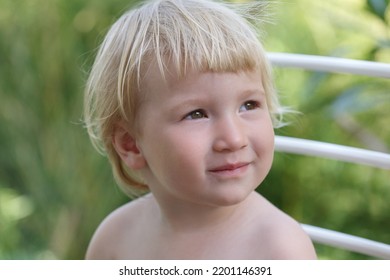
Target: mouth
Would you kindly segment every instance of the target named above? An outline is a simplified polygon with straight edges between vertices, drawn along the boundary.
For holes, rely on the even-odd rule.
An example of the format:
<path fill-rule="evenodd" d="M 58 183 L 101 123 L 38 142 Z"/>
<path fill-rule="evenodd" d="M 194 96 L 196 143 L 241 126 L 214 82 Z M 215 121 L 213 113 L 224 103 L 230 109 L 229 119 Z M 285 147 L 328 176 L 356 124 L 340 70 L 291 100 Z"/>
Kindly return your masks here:
<path fill-rule="evenodd" d="M 248 168 L 250 164 L 249 162 L 241 162 L 243 163 L 226 164 L 219 166 L 216 167 L 209 170 L 210 173 L 221 176 L 229 176 L 227 177 L 234 176 L 238 176 L 244 173 Z"/>

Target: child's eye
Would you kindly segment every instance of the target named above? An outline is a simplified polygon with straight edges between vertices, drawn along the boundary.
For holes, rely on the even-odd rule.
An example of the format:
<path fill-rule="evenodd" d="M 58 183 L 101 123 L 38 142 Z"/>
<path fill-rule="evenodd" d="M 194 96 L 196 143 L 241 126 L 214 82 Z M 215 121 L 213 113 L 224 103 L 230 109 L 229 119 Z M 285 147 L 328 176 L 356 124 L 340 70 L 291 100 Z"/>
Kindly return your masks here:
<path fill-rule="evenodd" d="M 240 111 L 247 111 L 256 109 L 260 107 L 260 106 L 259 102 L 255 101 L 247 101 L 240 107 Z"/>
<path fill-rule="evenodd" d="M 205 118 L 207 117 L 206 113 L 202 110 L 195 110 L 191 112 L 184 117 L 184 119 L 189 120 L 200 119 Z"/>

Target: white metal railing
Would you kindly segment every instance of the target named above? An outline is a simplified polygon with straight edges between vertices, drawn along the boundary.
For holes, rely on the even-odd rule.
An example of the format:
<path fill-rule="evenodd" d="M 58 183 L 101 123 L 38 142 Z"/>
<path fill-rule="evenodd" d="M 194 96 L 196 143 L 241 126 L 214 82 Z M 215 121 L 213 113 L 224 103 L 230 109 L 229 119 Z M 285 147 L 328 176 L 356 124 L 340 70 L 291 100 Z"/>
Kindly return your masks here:
<path fill-rule="evenodd" d="M 273 65 L 284 67 L 292 67 L 310 70 L 338 73 L 348 73 L 369 76 L 386 78 L 390 78 L 390 64 L 367 61 L 363 61 L 341 58 L 316 56 L 310 55 L 278 53 L 268 53 L 268 57 Z"/>
<path fill-rule="evenodd" d="M 281 136 L 275 136 L 275 151 L 293 153 L 303 155 L 316 156 L 354 163 L 367 165 L 390 170 L 390 154 L 374 151 L 328 143 L 304 139 Z M 385 78 L 390 78 L 390 64 L 366 61 L 360 61 L 348 59 L 297 54 L 273 53 L 268 53 L 268 57 L 274 66 L 287 67 L 293 67 L 310 70 L 337 73 L 346 73 Z M 308 225 L 301 224 L 303 228 L 314 242 L 340 248 L 378 258 L 385 259 L 390 259 L 390 245 L 339 232 Z"/>
<path fill-rule="evenodd" d="M 389 169 L 390 171 L 390 154 L 357 148 L 335 144 L 327 143 L 317 141 L 281 136 L 275 136 L 275 150 L 282 152 L 287 152 L 296 154 L 316 156 L 338 160 L 342 161 L 355 163 L 373 166 L 378 168 Z"/>
<path fill-rule="evenodd" d="M 303 228 L 313 241 L 318 243 L 325 244 L 355 252 L 378 258 L 383 259 L 390 259 L 390 245 L 355 236 L 330 230 L 317 227 L 309 225 L 302 224 Z"/>

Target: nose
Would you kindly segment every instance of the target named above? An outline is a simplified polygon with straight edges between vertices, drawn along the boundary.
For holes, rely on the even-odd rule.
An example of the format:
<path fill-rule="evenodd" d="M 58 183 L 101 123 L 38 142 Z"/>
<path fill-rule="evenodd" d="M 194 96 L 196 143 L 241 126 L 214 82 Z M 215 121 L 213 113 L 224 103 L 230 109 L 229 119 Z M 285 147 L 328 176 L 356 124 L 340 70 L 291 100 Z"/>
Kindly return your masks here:
<path fill-rule="evenodd" d="M 231 152 L 239 150 L 247 146 L 248 144 L 248 140 L 247 135 L 245 131 L 245 127 L 241 120 L 237 117 L 232 117 L 230 118 L 223 118 L 215 122 L 215 124 L 213 127 L 214 140 L 213 145 L 213 149 L 218 152 Z"/>

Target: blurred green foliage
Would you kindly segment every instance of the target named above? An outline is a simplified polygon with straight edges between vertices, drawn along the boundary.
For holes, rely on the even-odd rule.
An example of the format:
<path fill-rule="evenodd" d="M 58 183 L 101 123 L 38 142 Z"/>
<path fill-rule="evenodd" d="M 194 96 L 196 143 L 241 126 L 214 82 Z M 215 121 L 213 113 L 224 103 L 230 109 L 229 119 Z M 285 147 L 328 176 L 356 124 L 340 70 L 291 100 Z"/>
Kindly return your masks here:
<path fill-rule="evenodd" d="M 126 0 L 36 0 L 26 1 L 0 0 L 0 227 L 0 259 L 83 259 L 88 242 L 97 226 L 108 213 L 128 200 L 115 185 L 107 159 L 93 151 L 81 122 L 83 87 L 97 47 L 107 29 L 119 15 L 136 1 Z M 302 222 L 390 243 L 389 171 L 328 160 L 277 153 L 273 170 L 259 190 L 279 207 Z M 285 105 L 289 105 L 303 114 L 294 117 L 291 125 L 278 130 L 278 134 L 338 143 L 389 152 L 390 142 L 390 80 L 344 75 L 316 73 L 293 69 L 275 69 L 277 84 Z M 389 1 L 359 0 L 335 1 L 286 0 L 273 4 L 274 24 L 266 24 L 265 44 L 268 51 L 327 55 L 386 62 L 390 62 Z M 365 258 L 364 256 L 322 246 L 316 246 L 320 257 L 334 259 Z"/>

